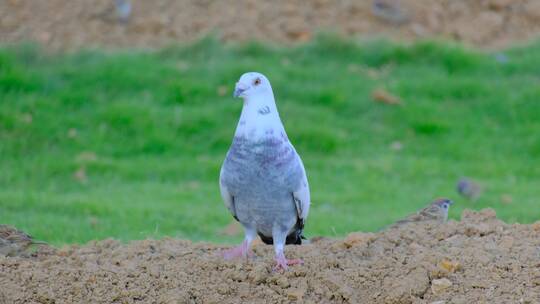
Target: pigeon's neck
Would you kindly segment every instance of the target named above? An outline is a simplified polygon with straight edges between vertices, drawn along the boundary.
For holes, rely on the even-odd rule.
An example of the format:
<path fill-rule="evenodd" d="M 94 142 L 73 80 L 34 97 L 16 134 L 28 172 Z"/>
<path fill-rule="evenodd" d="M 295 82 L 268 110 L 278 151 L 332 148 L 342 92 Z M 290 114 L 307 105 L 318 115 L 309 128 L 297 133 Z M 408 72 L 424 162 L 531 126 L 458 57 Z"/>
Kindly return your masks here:
<path fill-rule="evenodd" d="M 280 119 L 273 95 L 255 95 L 245 99 L 241 115 L 236 129 L 235 136 L 239 136 L 244 137 L 250 140 L 257 140 L 271 136 L 280 136 L 280 134 L 285 134 L 284 128 Z"/>

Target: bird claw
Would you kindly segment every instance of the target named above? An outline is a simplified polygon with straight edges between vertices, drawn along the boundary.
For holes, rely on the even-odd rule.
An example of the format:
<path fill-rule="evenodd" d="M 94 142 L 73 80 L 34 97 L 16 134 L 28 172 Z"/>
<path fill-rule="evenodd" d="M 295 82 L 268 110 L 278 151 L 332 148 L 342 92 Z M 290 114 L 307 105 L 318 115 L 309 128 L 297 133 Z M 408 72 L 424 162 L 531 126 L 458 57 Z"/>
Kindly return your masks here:
<path fill-rule="evenodd" d="M 299 259 L 287 259 L 283 256 L 278 256 L 274 259 L 276 260 L 276 264 L 273 269 L 273 270 L 277 272 L 280 271 L 284 271 L 288 270 L 288 266 L 295 265 L 301 265 L 304 263 L 303 260 Z"/>
<path fill-rule="evenodd" d="M 239 246 L 229 249 L 222 251 L 222 255 L 225 260 L 230 260 L 239 258 L 243 258 L 247 259 L 253 257 L 253 253 L 245 243 L 244 243 Z"/>

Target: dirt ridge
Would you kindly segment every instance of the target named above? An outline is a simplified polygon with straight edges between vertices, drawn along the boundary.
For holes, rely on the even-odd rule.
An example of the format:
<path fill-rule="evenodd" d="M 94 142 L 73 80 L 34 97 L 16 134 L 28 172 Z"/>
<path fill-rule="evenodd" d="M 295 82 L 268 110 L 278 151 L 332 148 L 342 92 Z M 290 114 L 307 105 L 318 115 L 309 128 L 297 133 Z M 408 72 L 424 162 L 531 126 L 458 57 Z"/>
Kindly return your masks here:
<path fill-rule="evenodd" d="M 181 0 L 158 0 L 154 1 L 132 0 L 132 12 L 127 22 L 121 22 L 116 15 L 113 0 L 72 0 L 67 2 L 63 0 L 36 1 L 32 0 L 0 0 L 0 42 L 5 43 L 33 40 L 54 49 L 72 49 L 95 46 L 116 47 L 157 47 L 177 42 L 183 42 L 195 40 L 210 33 L 218 33 L 224 41 L 242 41 L 250 39 L 283 43 L 309 41 L 317 31 L 333 31 L 351 37 L 385 36 L 407 41 L 426 38 L 440 38 L 451 39 L 482 47 L 495 48 L 507 46 L 513 43 L 526 41 L 538 37 L 540 32 L 540 0 L 376 0 L 388 4 L 381 9 L 374 8 L 372 0 L 346 0 L 342 1 L 318 0 L 308 2 L 299 0 L 287 1 L 241 0 L 237 1 Z"/>
<path fill-rule="evenodd" d="M 219 254 L 224 246 L 173 239 L 134 241 L 126 245 L 114 240 L 94 241 L 82 246 L 69 246 L 56 250 L 43 249 L 29 258 L 16 258 L 0 257 L 0 303 L 108 303 L 361 303 L 450 303 L 540 303 L 540 221 L 529 225 L 505 223 L 497 219 L 492 209 L 485 209 L 479 212 L 465 210 L 460 221 L 450 221 L 446 224 L 412 223 L 403 227 L 375 233 L 354 232 L 343 239 L 316 238 L 312 244 L 286 247 L 286 255 L 304 259 L 305 265 L 292 267 L 285 273 L 272 272 L 272 247 L 259 244 L 253 247 L 258 258 L 248 261 L 224 261 Z"/>

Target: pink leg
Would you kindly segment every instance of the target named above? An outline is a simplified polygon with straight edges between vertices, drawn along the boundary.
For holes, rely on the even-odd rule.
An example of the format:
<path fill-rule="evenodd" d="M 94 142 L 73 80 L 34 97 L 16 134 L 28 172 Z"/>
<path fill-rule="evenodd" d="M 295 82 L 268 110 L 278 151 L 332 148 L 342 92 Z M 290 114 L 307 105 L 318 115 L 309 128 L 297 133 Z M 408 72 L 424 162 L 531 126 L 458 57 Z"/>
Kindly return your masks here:
<path fill-rule="evenodd" d="M 276 262 L 276 266 L 274 267 L 274 271 L 284 271 L 288 269 L 288 266 L 292 265 L 303 264 L 303 260 L 299 259 L 289 259 L 291 260 L 286 259 L 282 251 L 281 253 L 276 254 L 275 260 Z"/>
<path fill-rule="evenodd" d="M 231 249 L 225 250 L 223 254 L 224 259 L 229 260 L 237 258 L 247 258 L 252 256 L 253 254 L 250 249 L 250 245 L 248 241 L 249 240 L 244 240 L 244 242 L 240 245 Z"/>

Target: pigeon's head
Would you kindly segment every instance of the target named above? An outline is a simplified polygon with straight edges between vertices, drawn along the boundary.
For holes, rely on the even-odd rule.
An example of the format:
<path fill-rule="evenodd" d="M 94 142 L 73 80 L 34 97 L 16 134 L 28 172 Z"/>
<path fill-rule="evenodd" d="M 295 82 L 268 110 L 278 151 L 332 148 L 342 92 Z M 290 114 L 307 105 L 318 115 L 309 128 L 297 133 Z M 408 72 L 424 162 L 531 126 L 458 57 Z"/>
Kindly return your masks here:
<path fill-rule="evenodd" d="M 235 97 L 247 98 L 247 97 L 259 94 L 265 94 L 272 91 L 271 86 L 269 81 L 263 74 L 255 72 L 247 72 L 241 76 L 239 80 L 236 84 L 235 89 L 233 95 Z"/>
<path fill-rule="evenodd" d="M 432 205 L 442 209 L 443 210 L 448 211 L 449 207 L 454 203 L 449 199 L 445 198 L 439 198 L 432 203 Z"/>

